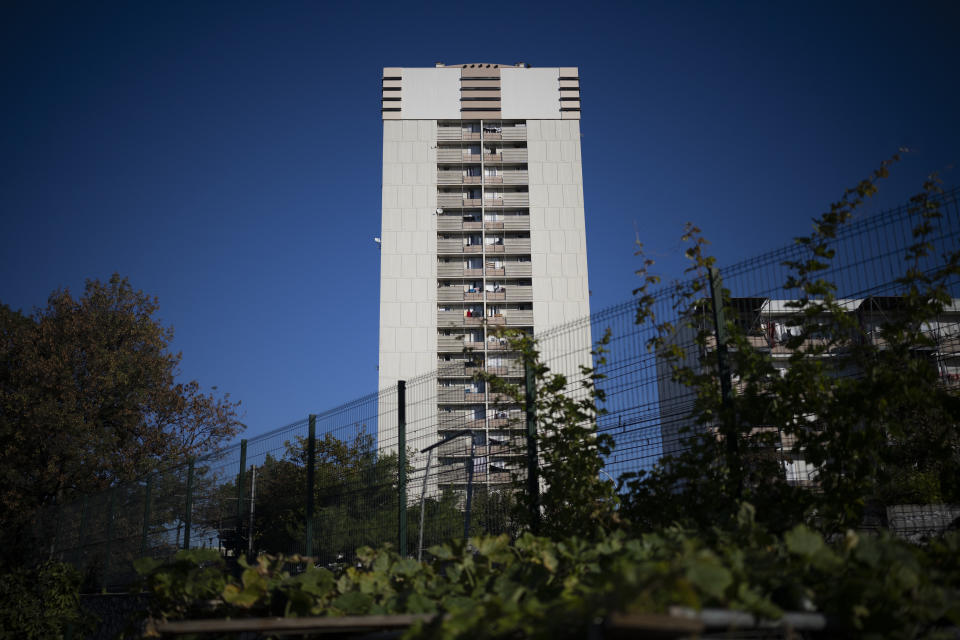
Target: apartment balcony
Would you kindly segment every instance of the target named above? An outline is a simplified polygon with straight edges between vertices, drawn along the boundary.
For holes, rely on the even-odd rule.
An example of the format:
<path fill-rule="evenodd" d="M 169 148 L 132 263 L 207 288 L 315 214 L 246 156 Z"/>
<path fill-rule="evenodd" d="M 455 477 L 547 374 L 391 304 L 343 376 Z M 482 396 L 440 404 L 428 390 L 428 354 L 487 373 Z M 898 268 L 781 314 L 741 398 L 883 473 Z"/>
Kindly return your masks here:
<path fill-rule="evenodd" d="M 505 288 L 505 300 L 508 302 L 532 302 L 532 286 L 509 286 Z"/>
<path fill-rule="evenodd" d="M 472 377 L 478 373 L 481 369 L 474 362 L 467 360 L 460 360 L 446 361 L 442 360 L 438 362 L 437 373 L 439 377 Z"/>
<path fill-rule="evenodd" d="M 504 222 L 499 221 L 487 221 L 483 223 L 486 230 L 502 230 Z"/>
<path fill-rule="evenodd" d="M 503 181 L 502 175 L 495 176 L 484 176 L 484 184 L 501 184 Z"/>
<path fill-rule="evenodd" d="M 457 238 L 455 239 L 438 239 L 437 244 L 437 249 L 438 253 L 463 253 L 463 242 L 462 238 Z"/>
<path fill-rule="evenodd" d="M 437 455 L 443 457 L 469 457 L 471 453 L 471 443 L 469 438 L 463 437 L 443 443 L 437 449 Z M 474 449 L 474 455 L 486 455 L 486 446 L 476 446 Z M 441 478 L 443 475 L 445 470 L 441 470 Z"/>
<path fill-rule="evenodd" d="M 468 393 L 464 387 L 441 387 L 438 391 L 438 403 L 443 404 L 484 404 L 486 401 L 486 393 L 480 392 L 472 392 Z"/>
<path fill-rule="evenodd" d="M 506 471 L 492 471 L 488 473 L 479 470 L 474 472 L 471 477 L 467 470 L 467 466 L 468 462 L 466 462 L 442 466 L 438 474 L 438 483 L 442 485 L 458 484 L 466 484 L 470 482 L 475 485 L 498 484 L 507 484 L 513 481 L 510 473 Z M 478 451 L 475 455 L 481 455 Z"/>
<path fill-rule="evenodd" d="M 459 310 L 454 311 L 438 311 L 437 318 L 439 327 L 455 327 L 463 325 L 463 312 Z"/>
<path fill-rule="evenodd" d="M 533 310 L 505 310 L 503 313 L 507 326 L 529 326 L 533 324 Z"/>
<path fill-rule="evenodd" d="M 482 137 L 480 132 L 473 132 L 465 130 L 459 127 L 451 127 L 439 126 L 437 129 L 437 141 L 479 141 Z"/>
<path fill-rule="evenodd" d="M 488 340 L 485 345 L 487 351 L 510 351 L 510 346 L 506 339 L 495 339 L 493 340 Z"/>
<path fill-rule="evenodd" d="M 458 309 L 449 311 L 438 311 L 438 327 L 482 326 L 484 320 L 483 316 L 465 316 L 463 310 Z"/>
<path fill-rule="evenodd" d="M 503 222 L 503 228 L 506 230 L 521 230 L 530 231 L 530 219 L 529 215 L 512 215 L 510 216 L 505 216 Z"/>
<path fill-rule="evenodd" d="M 484 348 L 484 342 L 480 341 L 476 342 L 472 342 L 465 340 L 463 335 L 455 336 L 448 336 L 438 335 L 438 351 L 447 352 L 461 352 L 465 350 L 470 351 L 482 351 Z"/>
<path fill-rule="evenodd" d="M 482 184 L 484 177 L 477 175 L 473 176 L 469 175 L 464 175 L 463 171 L 457 170 L 438 170 L 437 175 L 437 180 L 438 184 Z"/>
<path fill-rule="evenodd" d="M 464 196 L 461 192 L 451 193 L 442 192 L 437 194 L 437 202 L 439 207 L 463 207 Z"/>
<path fill-rule="evenodd" d="M 486 420 L 490 429 L 506 429 L 510 428 L 521 429 L 525 429 L 525 414 L 520 411 L 509 411 L 502 410 L 498 411 L 490 411 L 490 417 Z"/>
<path fill-rule="evenodd" d="M 514 262 L 512 263 L 506 263 L 504 270 L 507 277 L 532 277 L 532 267 L 530 262 Z"/>
<path fill-rule="evenodd" d="M 503 194 L 502 203 L 503 206 L 516 207 L 529 207 L 529 194 L 525 192 L 512 193 L 508 192 Z"/>
<path fill-rule="evenodd" d="M 513 171 L 504 171 L 501 175 L 503 185 L 504 184 L 518 184 L 525 185 L 529 183 L 528 171 L 524 170 L 517 170 Z"/>
<path fill-rule="evenodd" d="M 508 253 L 519 253 L 528 254 L 531 250 L 531 243 L 530 238 L 506 238 L 504 242 L 505 251 Z"/>
<path fill-rule="evenodd" d="M 503 289 L 499 291 L 486 291 L 486 300 L 491 301 L 506 301 L 506 293 Z"/>
<path fill-rule="evenodd" d="M 525 148 L 504 148 L 500 154 L 503 163 L 526 163 L 528 160 L 528 150 Z"/>
<path fill-rule="evenodd" d="M 484 247 L 480 244 L 468 244 L 466 245 L 462 245 L 462 249 L 463 253 L 482 253 Z"/>
<path fill-rule="evenodd" d="M 437 149 L 437 163 L 480 163 L 481 153 L 470 153 L 459 148 L 449 149 L 443 149 Z"/>
<path fill-rule="evenodd" d="M 462 262 L 458 261 L 459 262 L 447 263 L 440 262 L 437 266 L 438 277 L 442 278 L 445 277 L 465 277 L 467 271 L 480 271 L 482 274 L 482 270 L 468 270 L 464 268 Z"/>
<path fill-rule="evenodd" d="M 487 316 L 486 320 L 488 325 L 493 326 L 504 326 L 507 324 L 505 316 L 499 315 L 493 315 L 491 316 Z"/>
<path fill-rule="evenodd" d="M 512 438 L 504 442 L 500 442 L 494 443 L 491 439 L 488 451 L 489 455 L 496 455 L 500 456 L 507 455 L 525 456 L 527 452 L 525 440 L 518 438 Z"/>
<path fill-rule="evenodd" d="M 462 230 L 464 224 L 460 215 L 439 215 L 437 219 L 437 227 L 438 231 L 458 231 Z"/>
<path fill-rule="evenodd" d="M 505 249 L 503 244 L 486 244 L 485 249 L 486 253 L 490 254 L 495 253 L 504 253 Z"/>
<path fill-rule="evenodd" d="M 458 431 L 472 428 L 477 421 L 482 425 L 484 421 L 483 419 L 475 420 L 473 411 L 468 409 L 449 411 L 446 410 L 438 411 L 438 430 L 445 431 Z"/>
<path fill-rule="evenodd" d="M 501 139 L 505 141 L 527 141 L 527 129 L 525 125 L 514 125 L 512 126 L 503 126 L 501 130 Z"/>
<path fill-rule="evenodd" d="M 525 374 L 522 366 L 518 364 L 511 364 L 504 366 L 488 366 L 485 370 L 488 374 L 503 377 L 521 377 Z"/>
<path fill-rule="evenodd" d="M 453 484 L 466 484 L 468 480 L 468 474 L 464 464 L 454 464 L 456 465 L 443 466 L 438 473 L 438 483 L 442 485 Z M 476 474 L 472 481 L 476 483 L 477 479 Z"/>
<path fill-rule="evenodd" d="M 472 292 L 468 291 L 464 291 L 461 298 L 465 301 L 482 301 L 484 295 L 482 291 L 478 291 Z"/>
<path fill-rule="evenodd" d="M 463 300 L 463 290 L 461 286 L 446 286 L 437 288 L 437 300 L 440 302 L 459 302 Z"/>
<path fill-rule="evenodd" d="M 488 267 L 485 271 L 487 276 L 505 276 L 506 274 L 505 269 L 503 268 Z"/>

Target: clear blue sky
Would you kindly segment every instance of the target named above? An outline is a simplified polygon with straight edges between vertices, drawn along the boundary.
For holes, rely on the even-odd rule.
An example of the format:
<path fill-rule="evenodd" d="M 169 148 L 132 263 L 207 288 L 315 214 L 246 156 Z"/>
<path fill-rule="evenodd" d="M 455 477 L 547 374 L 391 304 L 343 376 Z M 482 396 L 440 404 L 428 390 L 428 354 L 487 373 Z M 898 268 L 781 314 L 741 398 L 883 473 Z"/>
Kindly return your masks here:
<path fill-rule="evenodd" d="M 787 242 L 809 228 L 810 218 L 900 147 L 912 148 L 872 209 L 896 205 L 931 171 L 940 170 L 949 185 L 960 183 L 952 165 L 960 160 L 959 3 L 603 3 L 519 2 L 485 7 L 460 3 L 188 2 L 56 3 L 6 2 L 0 20 L 0 301 L 29 312 L 59 286 L 81 291 L 84 279 L 126 274 L 136 287 L 160 298 L 162 320 L 176 329 L 175 348 L 183 351 L 182 374 L 243 400 L 249 437 L 374 390 L 376 384 L 379 258 L 372 238 L 380 233 L 380 73 L 383 66 L 432 66 L 434 62 L 526 62 L 536 66 L 580 66 L 583 105 L 583 163 L 592 305 L 595 310 L 628 297 L 635 284 L 634 229 L 668 275 L 682 268 L 677 239 L 685 220 L 699 223 L 723 264 Z"/>

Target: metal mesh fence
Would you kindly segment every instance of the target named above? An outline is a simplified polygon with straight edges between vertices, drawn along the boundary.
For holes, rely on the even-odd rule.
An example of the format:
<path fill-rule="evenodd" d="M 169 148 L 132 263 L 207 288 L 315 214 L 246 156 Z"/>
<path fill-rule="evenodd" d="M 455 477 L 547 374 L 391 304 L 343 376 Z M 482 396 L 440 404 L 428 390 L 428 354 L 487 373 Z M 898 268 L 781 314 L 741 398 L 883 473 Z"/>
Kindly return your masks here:
<path fill-rule="evenodd" d="M 195 461 L 159 471 L 137 483 L 126 484 L 44 511 L 37 520 L 42 554 L 75 563 L 86 573 L 88 586 L 121 586 L 133 580 L 131 561 L 140 556 L 167 557 L 180 548 L 213 547 L 229 557 L 261 552 L 307 554 L 326 566 L 353 562 L 356 547 L 389 543 L 414 558 L 439 541 L 482 533 L 518 533 L 517 512 L 530 460 L 523 395 L 526 383 L 524 362 L 502 342 L 502 356 L 480 368 L 465 347 L 464 358 L 441 362 L 436 371 L 321 413 Z M 696 331 L 714 328 L 700 300 L 679 296 L 676 285 L 666 285 L 653 294 L 649 305 L 656 321 L 637 324 L 637 300 L 624 301 L 581 320 L 536 333 L 538 351 L 552 372 L 565 376 L 564 394 L 575 399 L 588 399 L 592 370 L 600 393 L 594 425 L 616 441 L 603 473 L 610 478 L 654 468 L 663 457 L 683 451 L 695 392 L 676 381 L 660 350 L 648 346 L 663 323 L 674 323 L 673 342 L 687 351 L 687 365 L 711 358 L 716 344 L 697 342 Z M 903 290 L 904 257 L 914 242 L 915 215 L 905 206 L 843 225 L 830 246 L 836 253 L 819 275 L 836 284 L 835 295 L 866 323 L 878 323 Z M 797 291 L 785 287 L 791 272 L 785 263 L 806 260 L 808 248 L 792 244 L 716 271 L 727 294 L 727 306 L 753 346 L 773 359 L 788 357 Z M 956 388 L 960 366 L 960 282 L 948 281 L 952 302 L 941 317 L 927 319 L 925 329 L 935 342 L 934 355 L 943 384 Z M 925 239 L 931 250 L 911 266 L 923 274 L 938 268 L 958 244 L 960 226 L 956 189 L 939 196 L 940 214 Z M 908 538 L 941 531 L 960 515 L 958 506 L 891 505 L 884 524 Z M 785 455 L 779 464 L 788 479 L 800 485 L 816 471 Z M 710 295 L 707 281 L 686 281 L 680 286 Z"/>

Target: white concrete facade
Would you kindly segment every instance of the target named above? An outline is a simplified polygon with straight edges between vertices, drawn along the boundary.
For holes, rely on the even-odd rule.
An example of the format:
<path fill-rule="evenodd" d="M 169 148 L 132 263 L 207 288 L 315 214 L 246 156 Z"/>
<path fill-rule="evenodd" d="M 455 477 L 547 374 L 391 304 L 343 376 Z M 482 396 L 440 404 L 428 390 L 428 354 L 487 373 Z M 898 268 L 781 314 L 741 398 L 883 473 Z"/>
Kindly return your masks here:
<path fill-rule="evenodd" d="M 506 68 L 501 71 L 502 117 L 506 119 L 560 119 L 559 68 Z"/>
<path fill-rule="evenodd" d="M 431 120 L 384 121 L 381 250 L 379 384 L 381 389 L 436 369 L 436 249 L 437 241 L 436 218 L 436 120 Z"/>

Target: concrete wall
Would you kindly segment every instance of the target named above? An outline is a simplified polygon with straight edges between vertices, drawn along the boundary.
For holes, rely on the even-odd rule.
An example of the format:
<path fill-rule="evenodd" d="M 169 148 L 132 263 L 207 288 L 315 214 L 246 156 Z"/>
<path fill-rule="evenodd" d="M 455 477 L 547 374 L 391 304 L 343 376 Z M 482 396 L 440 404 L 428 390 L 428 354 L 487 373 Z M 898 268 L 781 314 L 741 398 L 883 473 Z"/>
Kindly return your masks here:
<path fill-rule="evenodd" d="M 580 129 L 578 120 L 527 120 L 528 156 L 534 325 L 536 335 L 547 332 L 553 327 L 586 317 L 590 314 L 580 143 Z M 544 343 L 544 357 L 558 362 L 558 370 L 568 375 L 577 375 L 579 364 L 590 365 L 591 332 L 588 323 L 582 329 Z M 557 359 L 561 353 L 575 352 L 583 354 L 581 358 L 565 358 L 561 367 Z"/>
<path fill-rule="evenodd" d="M 383 170 L 381 242 L 379 389 L 394 387 L 399 379 L 407 380 L 435 369 L 437 340 L 436 267 L 437 219 L 436 214 L 436 120 L 394 120 L 383 122 Z M 388 418 L 378 429 L 380 444 L 388 446 L 395 437 L 395 421 Z M 408 420 L 425 420 L 425 416 L 409 415 Z"/>
<path fill-rule="evenodd" d="M 407 68 L 402 70 L 401 93 L 402 118 L 406 120 L 441 119 L 460 119 L 460 70 L 456 68 Z"/>
<path fill-rule="evenodd" d="M 560 119 L 559 68 L 503 68 L 501 72 L 501 103 L 502 119 Z"/>

